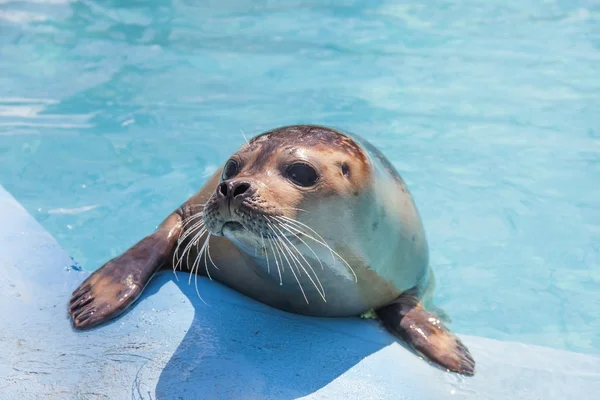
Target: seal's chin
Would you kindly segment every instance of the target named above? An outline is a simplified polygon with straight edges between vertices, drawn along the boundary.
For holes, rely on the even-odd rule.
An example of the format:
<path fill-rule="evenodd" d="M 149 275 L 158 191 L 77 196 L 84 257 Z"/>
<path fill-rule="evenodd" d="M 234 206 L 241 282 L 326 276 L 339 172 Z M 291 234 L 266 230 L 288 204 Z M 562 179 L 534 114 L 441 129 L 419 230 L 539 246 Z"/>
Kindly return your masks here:
<path fill-rule="evenodd" d="M 249 254 L 254 254 L 259 246 L 260 239 L 252 232 L 244 227 L 240 222 L 234 221 L 229 221 L 224 223 L 221 229 L 221 236 L 225 237 L 235 244 L 239 249 Z"/>
<path fill-rule="evenodd" d="M 244 230 L 245 229 L 243 225 L 239 222 L 235 221 L 229 221 L 224 223 L 221 229 L 221 235 L 224 236 L 228 236 L 228 234 L 239 232 Z"/>
<path fill-rule="evenodd" d="M 271 229 L 260 232 L 257 232 L 250 227 L 245 226 L 241 221 L 230 220 L 225 222 L 211 234 L 225 237 L 236 244 L 240 247 L 245 247 L 250 246 L 253 248 L 268 241 L 278 241 L 282 240 L 286 242 L 297 242 L 299 237 L 290 232 L 283 232 L 283 229 L 278 229 L 278 232 Z"/>

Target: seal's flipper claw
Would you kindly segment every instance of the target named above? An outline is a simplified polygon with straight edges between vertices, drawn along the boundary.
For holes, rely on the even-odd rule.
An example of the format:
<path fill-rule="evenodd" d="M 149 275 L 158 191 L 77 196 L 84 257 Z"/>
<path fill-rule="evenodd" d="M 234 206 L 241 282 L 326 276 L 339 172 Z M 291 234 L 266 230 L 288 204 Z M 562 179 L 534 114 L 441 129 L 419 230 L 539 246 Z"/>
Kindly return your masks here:
<path fill-rule="evenodd" d="M 158 230 L 135 245 L 121 255 L 105 264 L 86 279 L 73 293 L 69 305 L 69 313 L 74 327 L 81 330 L 88 329 L 108 321 L 119 315 L 137 299 L 146 285 L 152 277 L 166 261 L 173 250 L 175 242 L 179 236 L 176 231 L 181 229 L 181 217 L 174 212 L 165 221 Z"/>
<path fill-rule="evenodd" d="M 86 280 L 73 292 L 70 301 L 70 306 L 72 307 L 75 303 L 79 302 L 80 299 L 85 296 L 86 298 L 89 293 L 90 287 L 89 283 L 88 285 L 88 280 Z"/>
<path fill-rule="evenodd" d="M 418 299 L 411 295 L 401 295 L 398 299 L 376 311 L 378 317 L 387 329 L 404 340 L 409 345 L 419 353 L 429 360 L 448 370 L 469 376 L 475 375 L 475 362 L 466 346 L 434 315 L 421 307 Z"/>
<path fill-rule="evenodd" d="M 70 304 L 69 312 L 74 328 L 81 330 L 89 329 L 105 322 L 119 315 L 139 297 L 146 282 L 130 279 L 132 266 L 125 264 L 119 264 L 117 259 L 106 264 L 98 270 L 89 282 L 90 289 L 88 294 L 81 296 Z"/>
<path fill-rule="evenodd" d="M 83 330 L 90 329 L 111 319 L 122 313 L 127 307 L 133 303 L 141 293 L 143 288 L 138 285 L 134 284 L 128 286 L 122 282 L 109 282 L 101 277 L 91 289 L 96 295 L 85 301 L 72 306 L 69 310 L 73 325 L 76 329 Z"/>

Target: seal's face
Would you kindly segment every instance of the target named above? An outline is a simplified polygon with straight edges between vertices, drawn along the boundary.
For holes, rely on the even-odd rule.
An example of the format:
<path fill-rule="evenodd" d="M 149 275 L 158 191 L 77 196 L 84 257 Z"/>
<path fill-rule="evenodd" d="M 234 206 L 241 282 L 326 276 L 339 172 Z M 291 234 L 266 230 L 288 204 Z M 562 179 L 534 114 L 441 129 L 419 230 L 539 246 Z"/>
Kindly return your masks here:
<path fill-rule="evenodd" d="M 370 169 L 369 161 L 361 148 L 350 138 L 328 128 L 305 126 L 281 128 L 258 136 L 245 145 L 228 160 L 223 169 L 220 181 L 214 193 L 204 207 L 203 214 L 204 223 L 210 234 L 217 236 L 225 236 L 246 252 L 255 253 L 264 247 L 265 241 L 280 238 L 293 241 L 298 239 L 297 230 L 315 229 L 316 225 L 324 223 L 323 218 L 335 224 L 332 213 L 352 213 L 352 198 L 358 198 L 364 189 Z"/>

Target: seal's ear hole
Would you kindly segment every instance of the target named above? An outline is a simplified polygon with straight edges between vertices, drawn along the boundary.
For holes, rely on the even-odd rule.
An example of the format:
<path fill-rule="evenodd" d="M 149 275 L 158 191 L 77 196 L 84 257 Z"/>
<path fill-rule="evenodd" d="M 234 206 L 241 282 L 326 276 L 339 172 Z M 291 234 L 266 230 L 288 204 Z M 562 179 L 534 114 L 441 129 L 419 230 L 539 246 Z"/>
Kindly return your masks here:
<path fill-rule="evenodd" d="M 347 178 L 349 177 L 350 171 L 349 167 L 347 163 L 343 162 L 341 165 L 342 174 Z"/>

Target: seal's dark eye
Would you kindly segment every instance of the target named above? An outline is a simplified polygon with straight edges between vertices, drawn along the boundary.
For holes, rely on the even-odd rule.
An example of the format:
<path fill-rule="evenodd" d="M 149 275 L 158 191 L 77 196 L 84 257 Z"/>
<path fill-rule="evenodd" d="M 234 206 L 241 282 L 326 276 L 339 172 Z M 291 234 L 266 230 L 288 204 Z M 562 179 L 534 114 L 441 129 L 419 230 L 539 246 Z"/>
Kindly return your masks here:
<path fill-rule="evenodd" d="M 341 166 L 342 173 L 346 178 L 348 177 L 350 173 L 348 164 L 344 162 Z"/>
<path fill-rule="evenodd" d="M 294 183 L 300 186 L 306 187 L 313 186 L 316 182 L 318 178 L 318 175 L 314 168 L 309 165 L 302 163 L 291 164 L 287 169 L 286 172 L 287 177 Z"/>
<path fill-rule="evenodd" d="M 230 159 L 226 164 L 223 170 L 222 177 L 223 181 L 231 178 L 237 174 L 239 168 L 239 164 L 236 160 Z"/>

